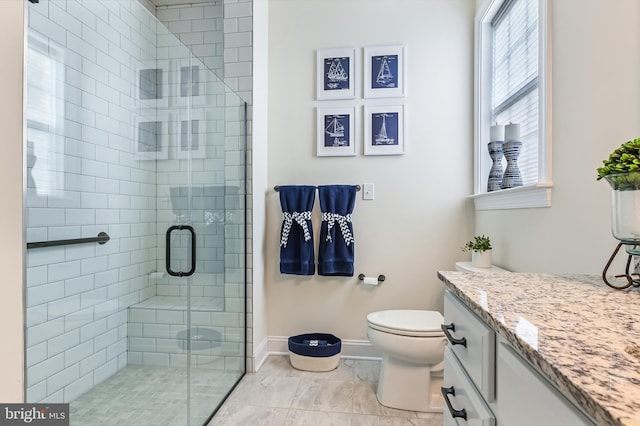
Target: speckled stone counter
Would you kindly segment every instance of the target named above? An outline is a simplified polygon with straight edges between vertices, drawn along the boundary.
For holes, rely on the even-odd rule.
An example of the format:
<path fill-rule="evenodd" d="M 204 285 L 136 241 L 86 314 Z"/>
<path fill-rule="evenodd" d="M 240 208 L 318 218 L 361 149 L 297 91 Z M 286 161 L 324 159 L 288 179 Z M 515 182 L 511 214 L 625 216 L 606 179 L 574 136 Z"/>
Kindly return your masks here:
<path fill-rule="evenodd" d="M 442 271 L 437 275 L 453 293 L 497 332 L 508 341 L 570 400 L 580 407 L 600 425 L 640 425 L 640 289 L 636 288 L 622 291 L 611 289 L 604 284 L 599 276 L 587 275 L 556 275 L 527 273 L 483 274 Z"/>

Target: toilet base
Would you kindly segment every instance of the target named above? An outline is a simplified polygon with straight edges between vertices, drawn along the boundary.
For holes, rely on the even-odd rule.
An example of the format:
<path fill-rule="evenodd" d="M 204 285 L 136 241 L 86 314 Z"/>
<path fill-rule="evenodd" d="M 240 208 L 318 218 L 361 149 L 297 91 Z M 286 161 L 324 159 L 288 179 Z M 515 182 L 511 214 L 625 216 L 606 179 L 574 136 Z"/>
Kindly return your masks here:
<path fill-rule="evenodd" d="M 406 363 L 384 355 L 381 368 L 377 391 L 377 398 L 379 403 L 387 407 L 404 410 L 423 412 L 443 412 L 444 401 L 440 391 L 443 381 L 442 374 L 432 373 L 432 366 L 426 365 L 412 365 L 408 367 Z"/>

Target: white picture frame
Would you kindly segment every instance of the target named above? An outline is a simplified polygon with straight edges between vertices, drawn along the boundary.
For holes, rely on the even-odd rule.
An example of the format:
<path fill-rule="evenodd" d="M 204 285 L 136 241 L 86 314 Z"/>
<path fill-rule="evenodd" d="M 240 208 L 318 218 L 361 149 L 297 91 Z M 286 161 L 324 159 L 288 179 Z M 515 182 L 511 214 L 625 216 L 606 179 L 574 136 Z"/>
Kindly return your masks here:
<path fill-rule="evenodd" d="M 364 155 L 401 155 L 406 153 L 407 142 L 406 133 L 406 104 L 401 105 L 386 105 L 364 106 Z"/>
<path fill-rule="evenodd" d="M 182 159 L 196 159 L 205 158 L 206 154 L 205 137 L 205 128 L 206 123 L 202 120 L 183 120 L 175 124 L 178 130 L 175 139 L 175 158 Z M 189 121 L 191 124 L 191 129 L 189 129 Z"/>
<path fill-rule="evenodd" d="M 148 109 L 169 108 L 169 98 L 175 96 L 171 91 L 171 86 L 169 83 L 169 77 L 170 71 L 167 67 L 154 63 L 154 66 L 144 67 L 140 67 L 135 70 L 133 76 L 135 84 L 134 88 L 135 92 L 136 107 L 143 109 Z"/>
<path fill-rule="evenodd" d="M 183 109 L 177 114 L 172 114 L 171 119 L 173 124 L 170 144 L 173 149 L 173 157 L 179 159 L 200 159 L 206 157 L 207 132 L 211 122 L 207 120 L 204 108 L 193 108 L 192 110 Z M 192 125 L 189 129 L 189 121 Z"/>
<path fill-rule="evenodd" d="M 132 139 L 134 144 L 133 149 L 134 157 L 138 160 L 164 160 L 168 159 L 169 122 L 165 119 L 157 118 L 147 118 L 143 116 L 136 117 L 133 129 L 134 134 Z"/>
<path fill-rule="evenodd" d="M 356 137 L 357 133 L 356 120 L 356 106 L 352 107 L 335 107 L 317 108 L 317 136 L 316 140 L 317 148 L 317 156 L 356 156 Z"/>
<path fill-rule="evenodd" d="M 391 46 L 364 47 L 364 98 L 406 97 L 406 47 L 399 45 L 393 45 Z"/>
<path fill-rule="evenodd" d="M 316 96 L 317 100 L 327 100 L 352 99 L 356 97 L 356 54 L 355 48 L 337 48 L 333 49 L 317 49 L 317 85 Z"/>

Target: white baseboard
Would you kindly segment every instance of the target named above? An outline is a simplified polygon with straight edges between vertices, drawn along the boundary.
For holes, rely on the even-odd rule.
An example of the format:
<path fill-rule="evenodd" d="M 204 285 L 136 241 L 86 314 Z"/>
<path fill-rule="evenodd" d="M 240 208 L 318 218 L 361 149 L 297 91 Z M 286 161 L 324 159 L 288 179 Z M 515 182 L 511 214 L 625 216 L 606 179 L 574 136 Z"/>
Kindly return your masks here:
<path fill-rule="evenodd" d="M 382 357 L 381 353 L 367 340 L 342 340 L 341 349 L 341 357 L 351 359 L 363 359 L 380 360 Z M 278 336 L 268 336 L 267 355 L 284 355 L 289 353 L 288 348 L 288 337 Z"/>
<path fill-rule="evenodd" d="M 268 337 L 265 337 L 259 344 L 254 347 L 253 358 L 253 372 L 259 371 L 258 370 L 266 360 L 269 354 L 268 349 Z"/>

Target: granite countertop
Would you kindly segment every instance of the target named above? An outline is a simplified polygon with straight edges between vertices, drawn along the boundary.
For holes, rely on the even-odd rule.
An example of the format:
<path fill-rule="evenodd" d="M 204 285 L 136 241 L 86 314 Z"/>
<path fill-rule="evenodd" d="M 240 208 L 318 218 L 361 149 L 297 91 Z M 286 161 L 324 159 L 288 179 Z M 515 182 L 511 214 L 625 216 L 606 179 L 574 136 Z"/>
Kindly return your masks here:
<path fill-rule="evenodd" d="M 438 276 L 448 288 L 511 344 L 565 395 L 594 419 L 598 425 L 640 425 L 640 289 L 615 290 L 608 287 L 598 275 L 558 275 L 531 273 L 498 273 L 476 274 L 464 272 L 439 271 Z"/>

